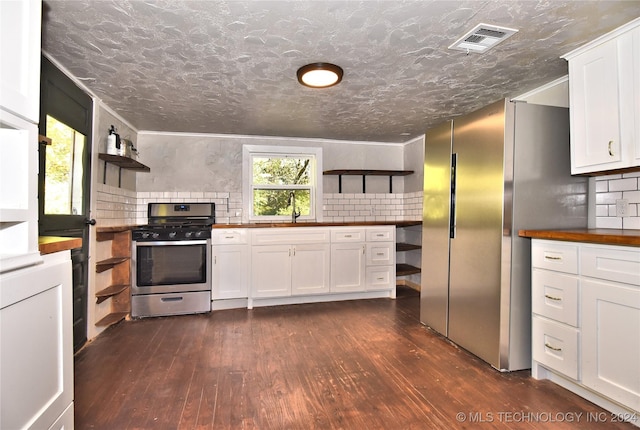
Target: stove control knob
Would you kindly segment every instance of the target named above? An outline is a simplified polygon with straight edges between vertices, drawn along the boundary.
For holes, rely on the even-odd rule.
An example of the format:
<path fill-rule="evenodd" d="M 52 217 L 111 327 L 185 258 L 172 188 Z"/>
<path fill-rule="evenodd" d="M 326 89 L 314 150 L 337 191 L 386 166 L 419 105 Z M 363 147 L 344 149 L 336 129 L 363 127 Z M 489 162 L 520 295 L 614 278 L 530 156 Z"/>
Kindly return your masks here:
<path fill-rule="evenodd" d="M 159 233 L 155 232 L 157 233 L 153 233 L 152 236 L 154 239 L 160 238 L 158 237 L 160 236 Z"/>
<path fill-rule="evenodd" d="M 169 233 L 169 237 L 172 238 L 174 238 L 176 236 L 176 232 L 174 231 L 173 231 Z"/>
<path fill-rule="evenodd" d="M 196 237 L 201 237 L 203 233 L 202 231 L 197 231 L 195 234 Z"/>
<path fill-rule="evenodd" d="M 188 238 L 192 236 L 193 232 L 189 232 L 191 231 L 185 233 L 185 237 Z"/>
<path fill-rule="evenodd" d="M 149 237 L 149 233 L 147 232 L 143 232 L 141 235 L 141 237 L 145 239 Z"/>

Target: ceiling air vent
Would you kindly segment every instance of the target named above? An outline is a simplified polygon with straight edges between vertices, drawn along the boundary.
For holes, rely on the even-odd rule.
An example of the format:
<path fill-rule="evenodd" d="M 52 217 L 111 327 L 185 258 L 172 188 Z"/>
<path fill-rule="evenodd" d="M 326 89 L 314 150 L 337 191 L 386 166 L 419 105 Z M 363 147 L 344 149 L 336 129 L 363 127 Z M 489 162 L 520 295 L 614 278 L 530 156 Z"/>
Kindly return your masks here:
<path fill-rule="evenodd" d="M 519 30 L 481 23 L 456 41 L 456 42 L 449 46 L 449 49 L 457 50 L 467 52 L 483 53 L 487 51 L 491 48 L 505 40 L 517 32 Z"/>

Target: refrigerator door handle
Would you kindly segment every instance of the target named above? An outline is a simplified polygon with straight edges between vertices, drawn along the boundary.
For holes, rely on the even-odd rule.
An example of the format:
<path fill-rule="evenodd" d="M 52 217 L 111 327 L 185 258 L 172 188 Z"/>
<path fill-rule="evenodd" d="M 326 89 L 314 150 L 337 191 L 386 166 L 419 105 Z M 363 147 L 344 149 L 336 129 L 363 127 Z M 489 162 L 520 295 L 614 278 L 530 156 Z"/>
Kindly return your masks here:
<path fill-rule="evenodd" d="M 457 176 L 456 169 L 458 154 L 453 152 L 451 160 L 451 183 L 450 190 L 451 188 L 450 207 L 450 238 L 454 239 L 456 235 L 456 225 L 457 221 L 456 212 L 456 182 Z"/>

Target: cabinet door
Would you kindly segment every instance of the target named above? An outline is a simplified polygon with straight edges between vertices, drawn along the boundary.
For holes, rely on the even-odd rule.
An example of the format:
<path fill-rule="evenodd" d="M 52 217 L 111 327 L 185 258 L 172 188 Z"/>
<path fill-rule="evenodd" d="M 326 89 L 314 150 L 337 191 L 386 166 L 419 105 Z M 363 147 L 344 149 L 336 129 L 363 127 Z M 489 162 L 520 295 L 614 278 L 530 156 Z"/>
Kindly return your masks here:
<path fill-rule="evenodd" d="M 39 123 L 40 78 L 41 8 L 41 0 L 25 0 L 23 1 L 0 1 L 0 52 L 2 52 L 2 61 L 0 61 L 0 94 L 2 94 L 1 105 L 8 110 L 13 112 L 34 123 Z"/>
<path fill-rule="evenodd" d="M 640 410 L 640 287 L 582 278 L 581 284 L 581 301 L 582 345 L 581 358 L 582 380 L 584 385 L 634 410 Z"/>
<path fill-rule="evenodd" d="M 365 243 L 340 243 L 331 245 L 331 292 L 345 292 L 364 291 L 365 287 Z"/>
<path fill-rule="evenodd" d="M 70 254 L 66 251 L 47 255 L 43 264 L 0 276 L 1 289 L 0 296 L 0 403 L 0 429 L 48 429 L 73 402 L 72 272 Z"/>
<path fill-rule="evenodd" d="M 626 121 L 629 112 L 633 110 L 633 99 L 624 91 L 631 91 L 633 87 L 623 88 L 632 72 L 631 67 L 631 34 L 625 34 L 595 47 L 569 60 L 572 169 L 572 174 L 594 172 L 629 167 L 631 163 L 629 151 L 633 145 L 632 124 Z"/>
<path fill-rule="evenodd" d="M 292 246 L 292 254 L 291 291 L 292 295 L 300 295 L 326 293 L 330 291 L 330 248 L 329 244 L 306 244 Z"/>
<path fill-rule="evenodd" d="M 266 297 L 285 297 L 291 295 L 291 249 L 290 245 L 271 245 L 269 246 L 253 246 L 251 257 L 252 261 L 251 268 L 251 272 L 252 296 L 257 298 Z"/>
<path fill-rule="evenodd" d="M 224 246 L 213 246 L 212 277 L 212 300 L 221 299 L 247 298 L 248 286 L 249 260 L 248 245 L 224 245 Z"/>

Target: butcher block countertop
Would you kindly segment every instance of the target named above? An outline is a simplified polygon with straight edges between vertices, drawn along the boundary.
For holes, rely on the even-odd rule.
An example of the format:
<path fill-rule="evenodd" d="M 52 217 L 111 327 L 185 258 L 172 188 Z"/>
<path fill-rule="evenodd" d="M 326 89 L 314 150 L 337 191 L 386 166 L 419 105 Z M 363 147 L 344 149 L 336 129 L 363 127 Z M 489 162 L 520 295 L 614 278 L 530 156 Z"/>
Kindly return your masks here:
<path fill-rule="evenodd" d="M 422 225 L 421 221 L 379 221 L 374 222 L 309 222 L 287 223 L 258 223 L 236 224 L 216 224 L 211 227 L 215 229 L 223 228 L 284 228 L 307 227 L 324 227 L 347 226 L 361 226 L 394 225 L 400 227 L 406 227 L 416 225 Z"/>
<path fill-rule="evenodd" d="M 39 250 L 41 254 L 49 254 L 61 251 L 64 251 L 82 247 L 82 239 L 80 238 L 65 237 L 47 236 L 39 236 Z"/>
<path fill-rule="evenodd" d="M 422 221 L 381 221 L 379 222 L 311 222 L 287 223 L 257 223 L 235 224 L 214 224 L 211 228 L 218 229 L 241 228 L 268 228 L 323 227 L 346 226 L 365 226 L 388 225 L 394 225 L 398 227 L 405 227 L 421 225 Z M 97 233 L 109 233 L 130 230 L 141 227 L 141 225 L 125 225 L 121 226 L 114 226 L 96 227 Z"/>
<path fill-rule="evenodd" d="M 634 229 L 574 229 L 570 230 L 519 230 L 519 236 L 540 239 L 569 241 L 595 243 L 613 245 L 640 246 L 640 230 Z"/>

